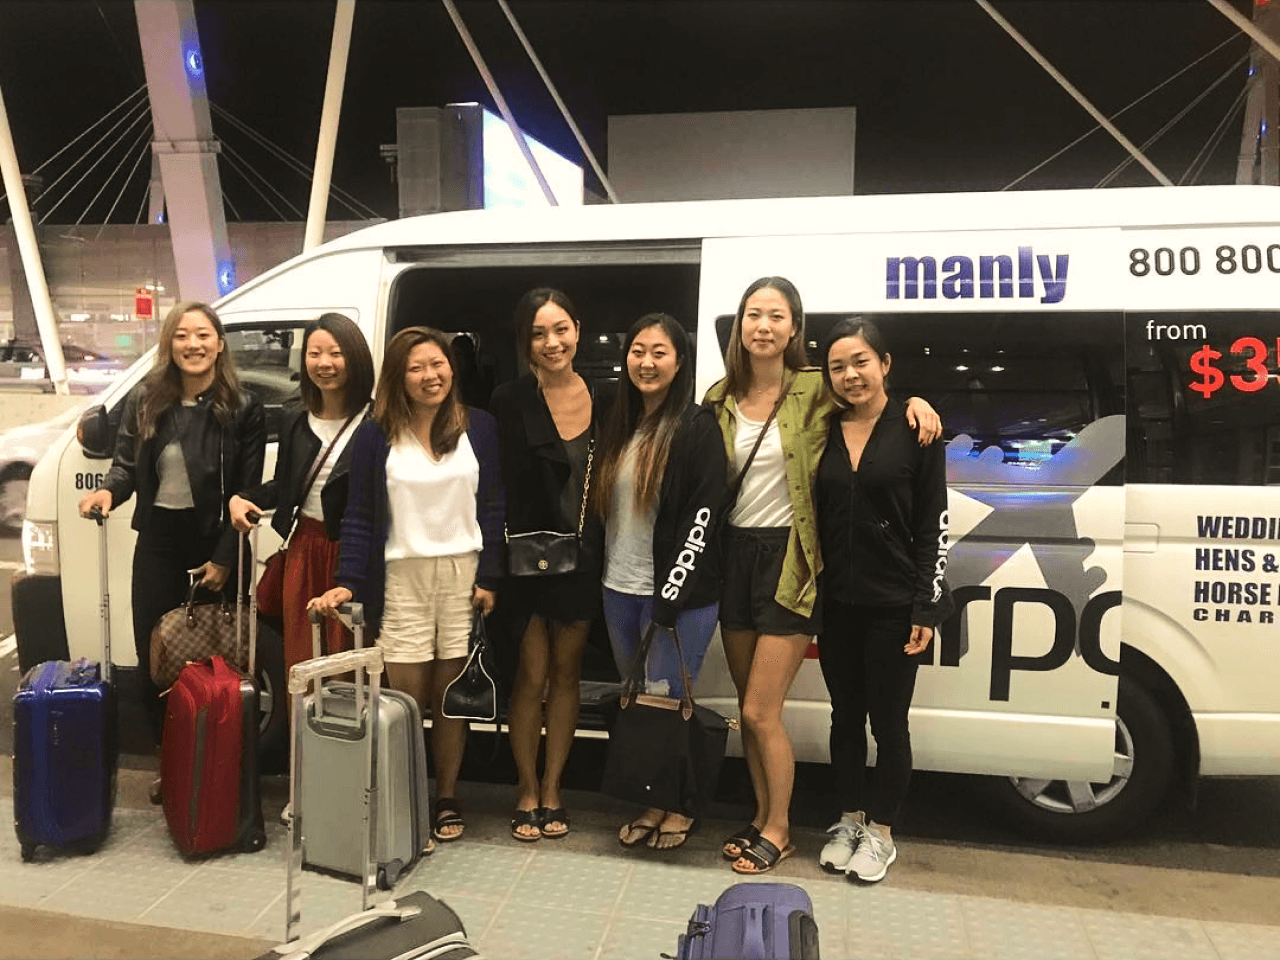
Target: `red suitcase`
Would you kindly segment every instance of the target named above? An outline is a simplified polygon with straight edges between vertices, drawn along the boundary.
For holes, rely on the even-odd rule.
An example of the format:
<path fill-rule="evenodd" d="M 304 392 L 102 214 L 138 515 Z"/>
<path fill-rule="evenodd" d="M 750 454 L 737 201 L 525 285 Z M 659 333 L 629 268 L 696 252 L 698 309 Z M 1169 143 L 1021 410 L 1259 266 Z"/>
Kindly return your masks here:
<path fill-rule="evenodd" d="M 260 850 L 266 844 L 260 797 L 257 740 L 259 717 L 258 692 L 253 681 L 256 640 L 256 599 L 250 587 L 248 675 L 240 673 L 219 656 L 185 665 L 168 694 L 161 750 L 161 777 L 164 812 L 174 842 L 184 854 L 201 854 L 236 847 L 249 852 Z M 243 603 L 243 594 L 237 596 L 237 606 Z M 241 540 L 241 568 L 245 546 Z"/>

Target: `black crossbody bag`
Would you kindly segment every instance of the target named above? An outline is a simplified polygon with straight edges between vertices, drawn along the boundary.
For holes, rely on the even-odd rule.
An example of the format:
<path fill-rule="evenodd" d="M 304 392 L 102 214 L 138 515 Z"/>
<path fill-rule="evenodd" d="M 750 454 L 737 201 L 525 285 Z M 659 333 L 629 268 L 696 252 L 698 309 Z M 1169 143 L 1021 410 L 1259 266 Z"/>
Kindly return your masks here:
<path fill-rule="evenodd" d="M 514 534 L 508 533 L 504 525 L 504 537 L 508 550 L 508 567 L 510 575 L 518 577 L 549 576 L 573 572 L 578 566 L 591 480 L 595 441 L 594 436 L 589 442 L 577 533 L 564 533 L 548 531 L 536 531 Z"/>

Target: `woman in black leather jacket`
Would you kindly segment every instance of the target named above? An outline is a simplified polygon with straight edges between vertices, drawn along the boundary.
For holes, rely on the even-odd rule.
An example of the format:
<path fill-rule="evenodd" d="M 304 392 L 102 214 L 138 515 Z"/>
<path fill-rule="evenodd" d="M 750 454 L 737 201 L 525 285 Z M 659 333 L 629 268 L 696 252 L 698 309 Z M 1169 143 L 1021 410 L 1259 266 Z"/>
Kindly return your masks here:
<path fill-rule="evenodd" d="M 118 434 L 113 464 L 102 486 L 80 500 L 80 513 L 88 518 L 96 507 L 105 515 L 137 493 L 131 527 L 138 533 L 134 556 L 131 597 L 138 680 L 158 744 L 162 718 L 157 689 L 150 676 L 150 634 L 162 614 L 186 601 L 191 574 L 205 590 L 221 593 L 236 562 L 237 536 L 229 521 L 227 502 L 232 493 L 260 480 L 264 461 L 265 430 L 262 406 L 241 394 L 221 322 L 211 307 L 197 302 L 181 302 L 170 311 L 162 324 L 155 364 L 144 380 L 128 395 Z"/>
<path fill-rule="evenodd" d="M 283 580 L 283 638 L 285 671 L 313 655 L 310 625 L 306 613 L 307 600 L 334 588 L 340 529 L 347 502 L 352 437 L 367 415 L 374 382 L 374 368 L 367 341 L 357 325 L 342 314 L 326 313 L 304 328 L 300 380 L 302 406 L 285 417 L 281 427 L 274 478 L 232 496 L 229 507 L 232 523 L 246 533 L 257 519 L 250 516 L 274 509 L 272 527 L 288 543 Z M 349 633 L 335 617 L 326 622 L 326 654 L 350 647 Z"/>

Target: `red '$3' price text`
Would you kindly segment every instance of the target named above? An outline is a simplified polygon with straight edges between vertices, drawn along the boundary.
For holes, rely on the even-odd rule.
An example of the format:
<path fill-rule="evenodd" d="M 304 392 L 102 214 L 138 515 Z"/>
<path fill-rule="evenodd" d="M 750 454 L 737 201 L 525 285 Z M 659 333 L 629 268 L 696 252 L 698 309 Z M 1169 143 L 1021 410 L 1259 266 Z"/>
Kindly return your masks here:
<path fill-rule="evenodd" d="M 1260 338 L 1246 336 L 1239 338 L 1231 344 L 1225 367 L 1229 370 L 1244 368 L 1245 373 L 1226 373 L 1218 366 L 1224 358 L 1224 353 L 1206 344 L 1192 354 L 1189 360 L 1189 370 L 1197 377 L 1188 384 L 1188 388 L 1208 399 L 1228 382 L 1237 391 L 1248 393 L 1259 391 L 1267 385 L 1271 373 L 1267 365 L 1268 347 Z M 1277 350 L 1280 355 L 1280 338 L 1277 338 Z"/>

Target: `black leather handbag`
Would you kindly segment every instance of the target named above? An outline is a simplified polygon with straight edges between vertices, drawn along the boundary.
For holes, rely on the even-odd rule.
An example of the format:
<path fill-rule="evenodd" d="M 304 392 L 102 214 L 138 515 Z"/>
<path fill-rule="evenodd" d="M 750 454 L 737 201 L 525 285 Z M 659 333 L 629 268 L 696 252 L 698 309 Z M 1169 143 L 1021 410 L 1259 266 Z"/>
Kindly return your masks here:
<path fill-rule="evenodd" d="M 678 633 L 674 629 L 670 631 L 680 657 L 685 695 L 680 699 L 642 694 L 646 659 L 657 627 L 650 623 L 622 690 L 619 713 L 611 731 L 601 789 L 602 793 L 646 807 L 678 812 L 693 819 L 706 814 L 713 799 L 726 748 L 729 722 L 717 712 L 693 702 L 692 687 Z"/>
<path fill-rule="evenodd" d="M 448 684 L 443 694 L 442 713 L 447 718 L 477 721 L 496 722 L 498 715 L 498 698 L 492 647 L 489 642 L 483 613 L 478 608 L 474 613 L 467 660 L 460 674 Z"/>
<path fill-rule="evenodd" d="M 594 438 L 589 442 L 577 534 L 546 531 L 539 531 L 511 534 L 503 529 L 508 551 L 508 567 L 510 575 L 518 577 L 548 576 L 573 572 L 578 568 L 581 541 L 585 525 L 585 517 L 589 494 L 595 442 Z"/>

